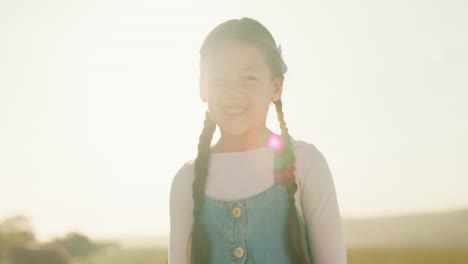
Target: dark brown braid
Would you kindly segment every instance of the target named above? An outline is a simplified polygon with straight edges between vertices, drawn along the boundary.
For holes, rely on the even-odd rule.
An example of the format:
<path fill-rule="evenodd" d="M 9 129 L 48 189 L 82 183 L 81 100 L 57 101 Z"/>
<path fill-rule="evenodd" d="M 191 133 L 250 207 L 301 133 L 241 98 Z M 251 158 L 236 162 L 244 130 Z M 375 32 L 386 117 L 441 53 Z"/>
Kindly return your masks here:
<path fill-rule="evenodd" d="M 209 255 L 209 243 L 206 231 L 203 226 L 200 219 L 200 214 L 204 199 L 206 182 L 207 178 L 211 151 L 210 147 L 213 135 L 216 129 L 216 125 L 210 117 L 208 111 L 205 114 L 204 127 L 199 139 L 198 150 L 198 154 L 194 164 L 194 168 L 195 178 L 192 185 L 192 195 L 194 202 L 192 235 L 192 241 L 198 241 L 191 244 L 191 263 L 198 263 L 196 264 L 208 263 Z"/>
<path fill-rule="evenodd" d="M 289 134 L 284 118 L 284 115 L 282 109 L 282 101 L 280 99 L 274 102 L 281 130 L 281 136 L 285 144 L 281 154 L 278 158 L 280 173 L 280 180 L 286 187 L 288 192 L 289 208 L 287 219 L 288 227 L 285 236 L 287 239 L 288 250 L 290 257 L 293 261 L 293 263 L 304 264 L 308 263 L 307 251 L 303 242 L 303 232 L 299 221 L 298 214 L 295 203 L 295 198 L 294 196 L 297 190 L 297 185 L 294 172 L 295 168 L 295 158 L 292 139 Z"/>

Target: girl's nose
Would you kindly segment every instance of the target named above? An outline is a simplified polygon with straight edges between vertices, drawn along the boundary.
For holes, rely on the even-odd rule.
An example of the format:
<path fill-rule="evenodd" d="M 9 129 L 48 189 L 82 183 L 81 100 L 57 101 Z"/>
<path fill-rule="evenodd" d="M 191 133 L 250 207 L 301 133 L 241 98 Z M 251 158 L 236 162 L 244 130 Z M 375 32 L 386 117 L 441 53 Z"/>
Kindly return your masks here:
<path fill-rule="evenodd" d="M 238 101 L 241 99 L 245 98 L 246 95 L 245 90 L 241 85 L 231 85 L 231 86 L 224 90 L 222 94 L 223 99 L 229 101 Z"/>
<path fill-rule="evenodd" d="M 245 93 L 245 89 L 244 84 L 242 80 L 229 80 L 231 81 L 227 82 L 223 90 L 224 94 L 241 94 Z"/>

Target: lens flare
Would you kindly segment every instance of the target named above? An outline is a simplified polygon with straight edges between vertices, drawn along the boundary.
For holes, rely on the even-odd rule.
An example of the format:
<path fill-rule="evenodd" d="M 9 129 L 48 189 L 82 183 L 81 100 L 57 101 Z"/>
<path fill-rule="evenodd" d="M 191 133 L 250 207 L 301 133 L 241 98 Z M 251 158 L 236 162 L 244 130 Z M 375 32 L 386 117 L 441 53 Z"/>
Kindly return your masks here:
<path fill-rule="evenodd" d="M 281 137 L 280 137 L 276 135 L 271 135 L 268 141 L 268 143 L 269 147 L 277 151 L 279 151 L 280 150 L 282 146 L 282 142 Z"/>

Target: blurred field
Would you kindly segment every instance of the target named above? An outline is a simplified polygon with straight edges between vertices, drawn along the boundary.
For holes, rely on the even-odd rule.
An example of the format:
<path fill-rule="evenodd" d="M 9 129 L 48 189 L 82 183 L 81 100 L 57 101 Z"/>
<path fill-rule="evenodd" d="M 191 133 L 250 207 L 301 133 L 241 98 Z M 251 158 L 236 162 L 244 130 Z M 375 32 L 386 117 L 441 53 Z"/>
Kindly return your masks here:
<path fill-rule="evenodd" d="M 374 263 L 383 264 L 468 264 L 468 248 L 462 248 L 458 249 L 454 248 L 352 248 L 347 250 L 348 258 L 348 264 L 376 264 Z"/>
<path fill-rule="evenodd" d="M 461 249 L 441 248 L 352 248 L 347 250 L 348 258 L 348 264 L 437 264 L 468 264 L 468 248 Z M 78 263 L 81 264 L 131 264 L 135 263 L 142 264 L 164 264 L 167 257 L 167 251 L 164 249 L 123 249 L 107 253 L 106 255 L 98 255 Z"/>
<path fill-rule="evenodd" d="M 93 256 L 81 261 L 77 262 L 77 264 L 162 264 L 166 263 L 167 255 L 167 249 L 117 249 L 115 250 L 111 250 L 106 253 Z"/>

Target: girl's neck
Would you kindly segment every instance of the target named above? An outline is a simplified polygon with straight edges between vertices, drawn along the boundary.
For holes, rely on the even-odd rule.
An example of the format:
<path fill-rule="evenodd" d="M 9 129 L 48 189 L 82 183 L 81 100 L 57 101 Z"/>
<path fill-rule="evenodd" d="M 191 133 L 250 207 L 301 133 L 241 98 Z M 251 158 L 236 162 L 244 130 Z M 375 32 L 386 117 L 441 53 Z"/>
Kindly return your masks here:
<path fill-rule="evenodd" d="M 212 147 L 212 153 L 223 152 L 236 152 L 252 150 L 253 149 L 267 147 L 269 139 L 274 133 L 267 128 L 263 126 L 262 128 L 247 132 L 241 135 L 230 135 L 221 131 L 221 136 L 217 143 Z"/>

